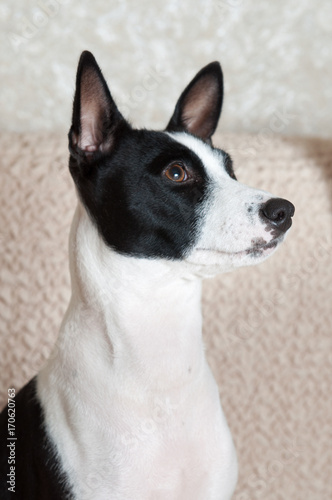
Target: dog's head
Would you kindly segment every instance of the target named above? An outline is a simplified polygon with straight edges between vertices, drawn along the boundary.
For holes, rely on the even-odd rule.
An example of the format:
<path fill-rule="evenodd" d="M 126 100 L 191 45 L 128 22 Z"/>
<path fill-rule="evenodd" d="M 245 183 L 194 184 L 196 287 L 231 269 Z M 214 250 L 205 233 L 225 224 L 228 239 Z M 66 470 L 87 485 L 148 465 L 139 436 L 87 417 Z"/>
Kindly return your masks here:
<path fill-rule="evenodd" d="M 286 200 L 274 197 L 267 192 L 250 188 L 237 181 L 230 156 L 224 151 L 213 146 L 211 138 L 217 126 L 221 110 L 223 97 L 223 78 L 219 63 L 215 62 L 203 68 L 181 94 L 172 117 L 165 131 L 134 130 L 118 110 L 100 70 L 91 52 L 83 52 L 78 66 L 72 125 L 69 133 L 70 169 L 81 200 L 107 246 L 122 254 L 144 258 L 165 259 L 184 262 L 190 267 L 206 275 L 227 271 L 240 266 L 259 263 L 274 252 L 291 226 L 294 206 Z"/>

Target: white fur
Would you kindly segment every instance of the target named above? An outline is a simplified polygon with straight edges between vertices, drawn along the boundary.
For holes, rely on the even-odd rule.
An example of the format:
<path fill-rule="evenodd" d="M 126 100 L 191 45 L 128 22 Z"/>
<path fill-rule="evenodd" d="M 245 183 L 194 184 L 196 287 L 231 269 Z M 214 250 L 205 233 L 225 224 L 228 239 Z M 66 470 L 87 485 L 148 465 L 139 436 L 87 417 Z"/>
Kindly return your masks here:
<path fill-rule="evenodd" d="M 168 134 L 174 139 L 188 147 L 195 152 L 202 162 L 210 179 L 210 188 L 203 214 L 200 221 L 200 236 L 198 242 L 187 257 L 186 261 L 196 268 L 196 273 L 204 277 L 212 276 L 218 273 L 227 272 L 237 267 L 257 264 L 273 254 L 276 248 L 262 250 L 259 255 L 254 256 L 246 251 L 253 247 L 253 241 L 261 240 L 269 244 L 273 239 L 271 231 L 258 214 L 261 204 L 274 197 L 266 191 L 251 188 L 231 178 L 225 170 L 223 157 L 218 151 L 187 133 L 182 132 Z M 249 205 L 253 210 L 248 212 Z"/>
<path fill-rule="evenodd" d="M 106 247 L 83 207 L 79 205 L 73 222 L 70 241 L 70 254 L 73 295 L 53 355 L 38 376 L 38 390 L 51 434 L 63 459 L 63 466 L 73 479 L 75 498 L 82 500 L 229 500 L 235 486 L 237 474 L 236 456 L 231 436 L 219 402 L 218 389 L 205 359 L 201 335 L 202 321 L 200 308 L 201 294 L 200 281 L 192 278 L 188 269 L 183 270 L 179 263 L 123 257 Z"/>
<path fill-rule="evenodd" d="M 70 239 L 70 260 L 72 284 L 72 298 L 61 328 L 59 337 L 51 358 L 38 377 L 38 393 L 44 409 L 48 428 L 63 460 L 63 466 L 72 480 L 76 500 L 229 500 L 235 487 L 237 476 L 237 462 L 231 435 L 220 405 L 217 386 L 206 362 L 202 343 L 201 290 L 201 277 L 263 260 L 272 250 L 262 250 L 262 255 L 255 257 L 246 253 L 256 238 L 269 242 L 272 238 L 258 214 L 259 205 L 271 197 L 269 193 L 251 189 L 231 179 L 225 171 L 222 157 L 201 142 L 187 134 L 169 134 L 176 140 L 190 147 L 201 159 L 211 180 L 208 196 L 203 208 L 198 242 L 184 261 L 133 258 L 120 255 L 106 246 L 80 203 L 73 221 Z M 248 216 L 248 204 L 254 209 Z"/>

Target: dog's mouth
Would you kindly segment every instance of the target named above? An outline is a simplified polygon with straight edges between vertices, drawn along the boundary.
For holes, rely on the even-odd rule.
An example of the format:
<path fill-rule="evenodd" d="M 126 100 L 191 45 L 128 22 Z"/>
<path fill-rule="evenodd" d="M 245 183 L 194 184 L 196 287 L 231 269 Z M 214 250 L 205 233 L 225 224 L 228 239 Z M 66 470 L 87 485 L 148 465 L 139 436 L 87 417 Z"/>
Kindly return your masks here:
<path fill-rule="evenodd" d="M 272 250 L 276 248 L 278 244 L 284 239 L 279 237 L 274 239 L 267 243 L 265 241 L 263 238 L 257 238 L 256 240 L 252 240 L 252 247 L 251 247 L 245 251 L 246 254 L 255 257 L 259 257 L 266 253 L 268 250 Z"/>
<path fill-rule="evenodd" d="M 262 238 L 255 238 L 251 240 L 252 245 L 245 250 L 232 252 L 230 251 L 225 251 L 217 249 L 210 248 L 198 248 L 197 251 L 203 252 L 214 252 L 222 255 L 242 257 L 249 256 L 255 258 L 266 256 L 272 252 L 283 240 L 283 236 L 279 236 L 278 238 L 275 238 L 269 242 L 267 242 Z"/>

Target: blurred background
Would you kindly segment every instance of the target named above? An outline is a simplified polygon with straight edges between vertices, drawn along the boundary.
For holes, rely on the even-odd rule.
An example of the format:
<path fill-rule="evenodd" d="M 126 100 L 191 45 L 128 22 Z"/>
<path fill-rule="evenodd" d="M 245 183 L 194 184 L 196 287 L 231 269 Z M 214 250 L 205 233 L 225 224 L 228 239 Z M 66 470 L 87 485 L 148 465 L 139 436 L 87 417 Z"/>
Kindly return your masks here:
<path fill-rule="evenodd" d="M 162 127 L 167 123 L 179 93 L 199 69 L 212 60 L 220 60 L 224 71 L 226 92 L 221 130 L 259 132 L 267 126 L 276 133 L 330 137 L 332 130 L 332 115 L 329 109 L 332 98 L 332 46 L 331 42 L 332 4 L 331 0 L 273 0 L 268 2 L 260 0 L 155 0 L 117 0 L 110 1 L 96 0 L 2 0 L 0 7 L 1 36 L 0 125 L 2 130 L 24 131 L 41 130 L 68 130 L 76 66 L 81 50 L 88 49 L 94 53 L 124 114 L 137 126 Z"/>

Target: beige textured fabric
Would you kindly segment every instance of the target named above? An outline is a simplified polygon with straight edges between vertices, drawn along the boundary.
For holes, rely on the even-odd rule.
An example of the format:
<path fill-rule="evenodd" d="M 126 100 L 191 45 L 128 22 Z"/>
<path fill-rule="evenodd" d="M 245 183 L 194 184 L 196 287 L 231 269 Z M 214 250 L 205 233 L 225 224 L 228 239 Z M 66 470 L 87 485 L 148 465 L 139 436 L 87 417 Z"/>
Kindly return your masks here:
<path fill-rule="evenodd" d="M 231 152 L 234 158 L 237 176 L 242 181 L 291 200 L 297 206 L 293 228 L 284 245 L 271 259 L 259 266 L 240 270 L 205 282 L 203 304 L 205 320 L 204 329 L 208 357 L 220 388 L 221 400 L 231 428 L 239 457 L 240 479 L 234 498 L 238 500 L 286 500 L 332 500 L 332 414 L 331 391 L 332 359 L 332 331 L 331 308 L 332 270 L 331 205 L 332 143 L 325 140 L 273 138 L 228 135 L 218 137 L 215 143 Z M 0 213 L 1 253 L 0 325 L 1 407 L 4 403 L 8 387 L 20 387 L 38 370 L 54 342 L 70 295 L 67 255 L 67 238 L 75 204 L 75 194 L 67 168 L 67 138 L 44 134 L 2 134 L 0 138 L 1 156 L 0 179 L 1 200 Z"/>

